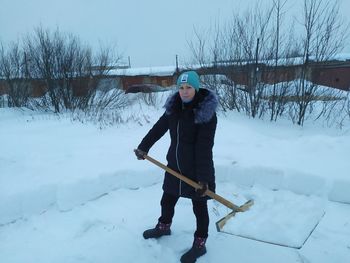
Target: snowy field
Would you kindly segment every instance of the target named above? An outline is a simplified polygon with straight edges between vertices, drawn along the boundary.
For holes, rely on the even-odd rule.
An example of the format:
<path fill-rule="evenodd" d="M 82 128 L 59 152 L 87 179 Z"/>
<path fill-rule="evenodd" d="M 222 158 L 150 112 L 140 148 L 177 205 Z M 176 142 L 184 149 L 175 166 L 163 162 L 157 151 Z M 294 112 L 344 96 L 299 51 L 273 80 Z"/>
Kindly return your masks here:
<path fill-rule="evenodd" d="M 162 107 L 148 107 L 140 104 L 125 114 L 126 123 L 102 129 L 90 123 L 73 122 L 68 115 L 55 116 L 48 114 L 0 108 L 0 263 L 19 263 L 134 262 L 179 262 L 180 255 L 191 245 L 195 223 L 190 201 L 185 199 L 179 200 L 172 228 L 172 235 L 158 240 L 143 240 L 142 231 L 154 226 L 159 215 L 163 172 L 148 161 L 137 161 L 132 151 L 162 113 Z M 306 123 L 305 127 L 292 126 L 289 121 L 273 123 L 267 121 L 250 119 L 237 113 L 220 114 L 219 118 L 214 150 L 217 184 L 217 193 L 238 205 L 252 198 L 255 203 L 248 212 L 238 214 L 226 224 L 223 234 L 216 231 L 215 222 L 231 211 L 214 201 L 209 202 L 211 220 L 209 238 L 207 244 L 208 253 L 197 262 L 262 262 L 345 263 L 350 262 L 350 165 L 349 159 L 350 129 L 323 128 L 320 124 Z M 169 140 L 167 134 L 151 150 L 149 155 L 164 163 Z"/>

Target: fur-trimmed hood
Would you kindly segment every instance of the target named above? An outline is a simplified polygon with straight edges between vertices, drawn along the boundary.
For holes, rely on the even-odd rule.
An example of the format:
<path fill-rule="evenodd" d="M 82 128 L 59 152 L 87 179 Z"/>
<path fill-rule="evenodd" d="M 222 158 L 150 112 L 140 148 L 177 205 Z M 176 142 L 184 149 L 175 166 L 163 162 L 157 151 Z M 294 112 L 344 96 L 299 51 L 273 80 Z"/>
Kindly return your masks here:
<path fill-rule="evenodd" d="M 218 104 L 218 100 L 216 94 L 212 91 L 205 89 L 200 89 L 196 95 L 195 99 L 196 103 L 193 108 L 195 119 L 195 123 L 198 124 L 209 122 L 213 116 L 217 108 Z M 164 106 L 167 115 L 171 115 L 172 113 L 176 112 L 176 110 L 182 103 L 181 99 L 178 92 L 169 96 Z"/>

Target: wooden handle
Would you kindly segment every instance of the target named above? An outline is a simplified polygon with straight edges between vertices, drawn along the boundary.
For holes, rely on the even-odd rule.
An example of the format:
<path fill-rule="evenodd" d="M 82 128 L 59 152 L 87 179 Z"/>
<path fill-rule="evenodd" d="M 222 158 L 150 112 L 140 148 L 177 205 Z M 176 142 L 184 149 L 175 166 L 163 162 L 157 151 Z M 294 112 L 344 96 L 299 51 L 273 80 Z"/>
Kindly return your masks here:
<path fill-rule="evenodd" d="M 158 161 L 147 155 L 144 155 L 144 158 L 149 161 L 153 163 L 179 179 L 183 181 L 191 186 L 196 189 L 201 189 L 201 186 L 197 183 L 179 173 L 175 171 Z M 215 193 L 210 190 L 206 190 L 205 194 L 210 197 L 214 199 L 222 204 L 236 212 L 240 212 L 242 211 L 241 207 L 238 206 L 232 203 L 226 199 Z"/>

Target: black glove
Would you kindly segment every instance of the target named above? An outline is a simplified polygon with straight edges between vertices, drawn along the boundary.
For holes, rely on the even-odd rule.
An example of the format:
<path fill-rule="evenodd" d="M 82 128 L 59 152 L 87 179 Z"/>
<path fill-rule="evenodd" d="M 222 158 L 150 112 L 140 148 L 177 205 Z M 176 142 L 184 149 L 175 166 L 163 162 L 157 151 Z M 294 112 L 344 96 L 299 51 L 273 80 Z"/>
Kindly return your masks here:
<path fill-rule="evenodd" d="M 142 160 L 146 159 L 144 157 L 144 155 L 148 154 L 147 153 L 139 149 L 135 149 L 134 151 L 136 156 L 138 160 Z"/>
<path fill-rule="evenodd" d="M 206 196 L 205 195 L 205 193 L 208 189 L 208 184 L 207 182 L 203 182 L 199 181 L 198 184 L 199 184 L 201 188 L 197 188 L 196 191 L 196 195 L 200 197 Z"/>

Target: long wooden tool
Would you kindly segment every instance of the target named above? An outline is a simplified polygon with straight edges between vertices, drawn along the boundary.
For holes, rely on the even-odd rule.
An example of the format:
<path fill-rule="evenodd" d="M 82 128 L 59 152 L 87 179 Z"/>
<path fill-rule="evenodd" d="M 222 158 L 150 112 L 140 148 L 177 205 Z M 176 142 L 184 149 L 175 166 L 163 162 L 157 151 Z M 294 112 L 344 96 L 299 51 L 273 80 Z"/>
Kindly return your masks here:
<path fill-rule="evenodd" d="M 239 206 L 236 205 L 224 198 L 208 189 L 204 194 L 210 197 L 224 205 L 233 210 L 229 214 L 224 217 L 217 222 L 216 223 L 217 230 L 220 232 L 223 228 L 226 222 L 236 214 L 234 213 L 240 212 L 244 212 L 248 210 L 254 204 L 254 200 L 249 200 L 245 203 L 243 205 Z M 201 186 L 197 183 L 188 178 L 181 174 L 173 170 L 160 162 L 145 154 L 143 157 L 147 160 L 151 162 L 161 168 L 165 170 L 169 173 L 188 184 L 194 188 L 197 189 L 201 189 Z"/>

